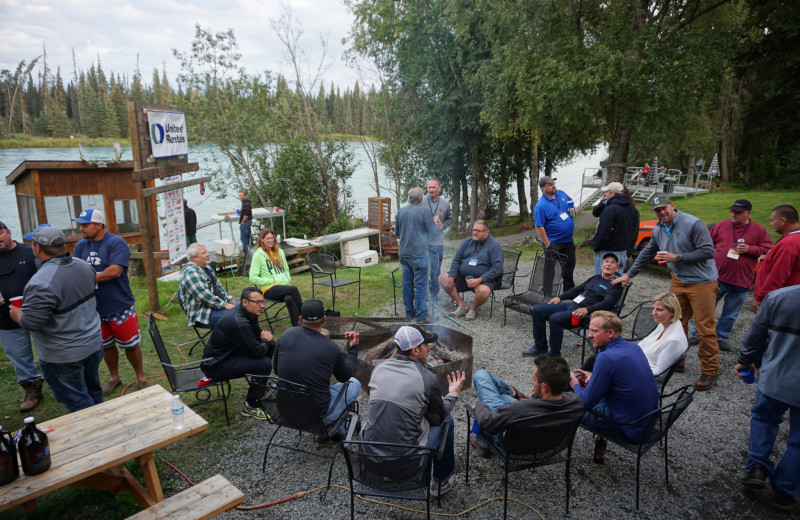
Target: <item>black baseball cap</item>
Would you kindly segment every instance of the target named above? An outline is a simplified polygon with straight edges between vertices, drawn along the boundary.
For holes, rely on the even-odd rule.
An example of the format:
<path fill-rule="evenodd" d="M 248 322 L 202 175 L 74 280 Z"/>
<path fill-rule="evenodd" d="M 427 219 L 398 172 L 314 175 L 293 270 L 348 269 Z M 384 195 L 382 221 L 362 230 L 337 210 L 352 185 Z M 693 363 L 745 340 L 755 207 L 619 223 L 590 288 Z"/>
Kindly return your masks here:
<path fill-rule="evenodd" d="M 752 210 L 752 204 L 748 200 L 744 199 L 737 199 L 734 203 L 729 209 L 737 212 L 750 211 Z"/>
<path fill-rule="evenodd" d="M 315 321 L 321 319 L 325 316 L 323 303 L 317 299 L 310 299 L 303 302 L 301 309 L 301 317 L 307 321 Z"/>

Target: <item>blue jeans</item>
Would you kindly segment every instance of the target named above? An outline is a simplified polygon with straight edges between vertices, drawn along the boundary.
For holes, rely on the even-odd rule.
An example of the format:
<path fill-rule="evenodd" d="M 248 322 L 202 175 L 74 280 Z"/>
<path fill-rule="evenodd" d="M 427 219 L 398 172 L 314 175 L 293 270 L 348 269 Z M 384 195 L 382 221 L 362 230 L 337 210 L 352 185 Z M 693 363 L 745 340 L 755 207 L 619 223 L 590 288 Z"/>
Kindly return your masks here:
<path fill-rule="evenodd" d="M 503 381 L 492 376 L 488 370 L 482 369 L 475 372 L 473 376 L 473 383 L 479 400 L 485 404 L 492 411 L 500 409 L 516 401 L 512 394 L 511 388 Z M 494 434 L 494 440 L 496 444 L 502 446 L 499 434 Z M 484 440 L 477 436 L 476 437 L 479 443 L 488 447 Z M 485 436 L 492 435 L 487 432 L 482 434 Z"/>
<path fill-rule="evenodd" d="M 16 377 L 18 382 L 33 380 L 37 380 L 41 378 L 34 362 L 32 346 L 29 331 L 22 329 L 12 329 L 10 330 L 0 330 L 0 345 L 14 368 Z"/>
<path fill-rule="evenodd" d="M 102 389 L 100 382 L 98 369 L 103 356 L 102 349 L 79 361 L 68 363 L 50 363 L 40 360 L 40 364 L 43 375 L 57 401 L 64 405 L 70 413 L 93 406 L 103 402 Z"/>
<path fill-rule="evenodd" d="M 251 235 L 252 219 L 248 219 L 248 220 L 240 225 L 240 238 L 242 246 L 242 253 L 246 254 L 251 239 Z"/>
<path fill-rule="evenodd" d="M 770 478 L 770 483 L 773 490 L 796 498 L 800 490 L 800 408 L 794 407 L 763 394 L 759 389 L 756 393 L 756 404 L 751 408 L 752 416 L 750 424 L 750 437 L 748 449 L 749 458 L 746 467 L 748 472 L 754 467 L 759 465 L 764 467 Z M 776 467 L 770 459 L 770 454 L 773 449 L 777 436 L 779 426 L 788 408 L 789 412 L 789 433 L 785 453 Z"/>
<path fill-rule="evenodd" d="M 429 290 L 432 297 L 436 297 L 440 289 L 440 286 L 438 282 L 438 278 L 441 271 L 444 245 L 429 245 L 430 269 L 430 277 Z"/>
<path fill-rule="evenodd" d="M 604 436 L 615 436 L 615 433 L 619 432 L 619 429 L 612 424 L 602 418 L 599 417 L 588 412 L 585 412 L 581 422 L 599 431 Z M 611 417 L 605 398 L 603 398 L 591 409 L 607 417 Z"/>
<path fill-rule="evenodd" d="M 452 417 L 449 413 L 444 422 L 449 424 L 448 434 L 446 439 L 444 453 L 441 461 L 437 460 L 434 454 L 433 465 L 433 476 L 438 480 L 443 480 L 449 478 L 454 472 L 455 467 L 454 446 L 454 422 Z M 436 449 L 439 445 L 442 426 L 431 426 L 428 441 L 428 447 Z"/>
<path fill-rule="evenodd" d="M 337 383 L 330 386 L 330 406 L 325 417 L 322 419 L 324 424 L 328 425 L 334 422 L 344 411 L 346 407 L 357 399 L 361 389 L 361 384 L 356 378 L 350 377 L 347 392 L 344 397 L 339 402 L 335 402 L 344 387 L 344 383 Z M 345 432 L 345 424 L 344 420 L 336 431 L 329 433 L 332 435 Z"/>
<path fill-rule="evenodd" d="M 428 273 L 430 265 L 429 257 L 417 258 L 409 258 L 401 255 L 399 259 L 403 277 L 402 284 L 403 299 L 406 310 L 406 317 L 421 319 L 425 318 L 428 312 L 426 301 L 428 278 Z"/>
<path fill-rule="evenodd" d="M 738 316 L 748 297 L 749 289 L 744 288 L 718 281 L 718 289 L 716 295 L 715 305 L 724 298 L 723 307 L 719 318 L 716 325 L 717 340 L 728 340 Z M 691 338 L 698 338 L 696 326 L 693 322 L 691 329 Z"/>
<path fill-rule="evenodd" d="M 572 324 L 572 311 L 579 307 L 572 302 L 562 302 L 557 304 L 540 304 L 532 308 L 533 327 L 534 343 L 535 351 L 542 354 L 547 353 L 554 356 L 561 356 L 561 348 L 563 339 L 564 329 L 570 328 L 574 328 Z M 548 348 L 548 341 L 546 331 L 546 324 L 549 320 L 550 328 L 549 351 Z"/>
<path fill-rule="evenodd" d="M 602 250 L 594 253 L 594 269 L 595 275 L 601 275 L 601 265 L 603 260 L 603 256 L 609 253 L 612 253 L 617 256 L 619 263 L 617 274 L 623 273 L 626 265 L 627 259 L 627 251 L 618 251 Z"/>

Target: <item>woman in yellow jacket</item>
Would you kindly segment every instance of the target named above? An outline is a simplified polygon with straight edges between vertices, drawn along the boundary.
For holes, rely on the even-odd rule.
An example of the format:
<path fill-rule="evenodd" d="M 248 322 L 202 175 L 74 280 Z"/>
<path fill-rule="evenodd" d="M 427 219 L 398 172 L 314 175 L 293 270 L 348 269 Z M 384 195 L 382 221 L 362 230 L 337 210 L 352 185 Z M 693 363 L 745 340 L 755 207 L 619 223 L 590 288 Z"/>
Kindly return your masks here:
<path fill-rule="evenodd" d="M 274 230 L 268 228 L 262 231 L 259 236 L 257 249 L 252 257 L 249 275 L 249 279 L 253 284 L 261 289 L 265 299 L 282 302 L 286 304 L 290 319 L 293 326 L 298 326 L 302 299 L 298 289 L 291 284 L 291 278 L 285 254 L 276 242 Z"/>

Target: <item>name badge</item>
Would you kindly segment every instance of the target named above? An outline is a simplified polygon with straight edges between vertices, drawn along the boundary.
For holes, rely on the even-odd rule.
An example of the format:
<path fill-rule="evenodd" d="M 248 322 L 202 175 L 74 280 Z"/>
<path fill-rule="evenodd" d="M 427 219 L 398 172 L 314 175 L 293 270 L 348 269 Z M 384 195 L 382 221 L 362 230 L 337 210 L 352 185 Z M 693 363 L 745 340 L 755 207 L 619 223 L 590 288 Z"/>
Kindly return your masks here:
<path fill-rule="evenodd" d="M 566 220 L 570 217 L 569 216 L 566 212 L 562 212 L 560 215 L 560 216 L 562 220 Z"/>
<path fill-rule="evenodd" d="M 579 295 L 573 299 L 573 303 L 579 304 L 580 303 L 585 300 L 585 296 L 581 294 L 582 295 Z"/>
<path fill-rule="evenodd" d="M 735 260 L 739 260 L 740 253 L 736 251 L 733 249 L 729 249 L 729 250 L 727 254 L 727 258 Z"/>
<path fill-rule="evenodd" d="M 478 259 L 476 258 L 471 258 L 469 261 L 469 265 L 472 266 L 477 266 L 478 262 Z"/>

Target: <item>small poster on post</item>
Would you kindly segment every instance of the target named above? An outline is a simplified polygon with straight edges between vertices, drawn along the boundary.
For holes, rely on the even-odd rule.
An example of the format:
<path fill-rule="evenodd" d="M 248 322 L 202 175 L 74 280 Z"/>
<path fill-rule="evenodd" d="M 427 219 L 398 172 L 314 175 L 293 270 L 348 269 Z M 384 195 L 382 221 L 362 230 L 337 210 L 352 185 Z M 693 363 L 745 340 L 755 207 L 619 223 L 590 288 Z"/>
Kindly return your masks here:
<path fill-rule="evenodd" d="M 171 112 L 148 110 L 147 113 L 148 124 L 151 141 L 151 146 L 154 158 L 161 158 L 182 155 L 188 155 L 188 135 L 186 125 L 185 113 L 179 112 Z"/>
<path fill-rule="evenodd" d="M 186 256 L 186 238 L 183 208 L 183 188 L 178 188 L 164 193 L 165 203 L 166 228 L 170 263 L 174 265 Z M 165 185 L 181 181 L 181 175 L 168 177 L 163 180 Z"/>

